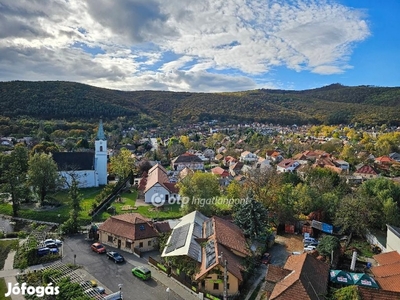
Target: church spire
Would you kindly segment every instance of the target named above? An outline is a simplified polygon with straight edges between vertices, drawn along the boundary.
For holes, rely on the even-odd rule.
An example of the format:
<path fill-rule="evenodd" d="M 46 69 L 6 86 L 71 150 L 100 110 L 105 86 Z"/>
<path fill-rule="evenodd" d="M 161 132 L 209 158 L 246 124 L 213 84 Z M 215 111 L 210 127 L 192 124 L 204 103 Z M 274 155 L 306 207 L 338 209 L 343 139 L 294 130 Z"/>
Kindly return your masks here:
<path fill-rule="evenodd" d="M 96 139 L 99 140 L 106 140 L 106 138 L 104 132 L 103 126 L 102 119 L 100 119 L 99 126 L 98 125 L 98 130 Z"/>

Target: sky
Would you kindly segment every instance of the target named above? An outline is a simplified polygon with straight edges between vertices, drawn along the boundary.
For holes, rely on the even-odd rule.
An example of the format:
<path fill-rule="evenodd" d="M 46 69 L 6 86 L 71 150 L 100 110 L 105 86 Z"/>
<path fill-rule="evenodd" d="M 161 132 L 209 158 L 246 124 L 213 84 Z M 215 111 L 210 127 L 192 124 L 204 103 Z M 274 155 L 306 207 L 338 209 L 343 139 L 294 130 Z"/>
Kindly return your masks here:
<path fill-rule="evenodd" d="M 400 23 L 398 19 L 400 0 L 156 0 L 0 0 L 0 81 L 22 80 L 37 81 L 73 81 L 111 89 L 126 90 L 158 90 L 204 92 L 220 92 L 250 90 L 258 88 L 300 90 L 322 87 L 334 83 L 349 85 L 400 86 Z"/>

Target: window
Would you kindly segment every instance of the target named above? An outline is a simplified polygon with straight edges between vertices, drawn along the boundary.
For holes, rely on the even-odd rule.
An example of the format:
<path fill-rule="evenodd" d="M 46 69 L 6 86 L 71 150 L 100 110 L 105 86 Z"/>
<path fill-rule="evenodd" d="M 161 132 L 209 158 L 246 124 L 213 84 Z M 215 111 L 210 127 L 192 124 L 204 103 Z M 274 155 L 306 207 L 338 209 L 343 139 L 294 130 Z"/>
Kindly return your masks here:
<path fill-rule="evenodd" d="M 103 146 L 100 146 L 100 152 L 104 151 L 103 150 Z"/>
<path fill-rule="evenodd" d="M 151 241 L 148 241 L 148 246 L 151 246 Z"/>
<path fill-rule="evenodd" d="M 112 243 L 113 241 L 113 236 L 109 235 L 108 236 L 108 242 Z"/>
<path fill-rule="evenodd" d="M 201 283 L 201 287 L 204 288 L 205 288 L 205 280 L 202 280 Z"/>
<path fill-rule="evenodd" d="M 126 248 L 131 249 L 132 243 L 127 241 L 126 240 L 125 246 Z"/>
<path fill-rule="evenodd" d="M 231 289 L 230 288 L 230 284 L 228 282 L 227 284 L 227 290 Z"/>
<path fill-rule="evenodd" d="M 139 248 L 142 248 L 143 246 L 143 242 L 140 242 L 139 244 Z"/>
<path fill-rule="evenodd" d="M 219 283 L 214 283 L 213 286 L 214 291 L 215 290 L 219 290 Z"/>
<path fill-rule="evenodd" d="M 139 228 L 142 232 L 143 231 L 145 230 L 145 226 L 144 225 L 140 225 Z"/>

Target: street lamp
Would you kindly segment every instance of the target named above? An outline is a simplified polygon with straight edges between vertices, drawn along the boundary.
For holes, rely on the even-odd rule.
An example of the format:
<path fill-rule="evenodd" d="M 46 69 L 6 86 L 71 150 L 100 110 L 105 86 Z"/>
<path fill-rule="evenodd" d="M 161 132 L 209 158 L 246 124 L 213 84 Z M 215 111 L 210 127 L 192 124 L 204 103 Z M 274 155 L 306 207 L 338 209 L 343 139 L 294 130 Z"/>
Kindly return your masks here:
<path fill-rule="evenodd" d="M 169 300 L 170 289 L 168 286 L 166 290 L 167 294 L 167 300 Z"/>
<path fill-rule="evenodd" d="M 120 293 L 120 297 L 118 298 L 122 299 L 122 291 L 121 291 L 123 284 L 118 284 L 119 289 Z"/>
<path fill-rule="evenodd" d="M 61 218 L 60 220 L 61 215 L 59 213 L 58 215 L 59 224 L 58 228 L 59 230 L 58 229 L 59 233 L 59 237 L 61 238 Z"/>

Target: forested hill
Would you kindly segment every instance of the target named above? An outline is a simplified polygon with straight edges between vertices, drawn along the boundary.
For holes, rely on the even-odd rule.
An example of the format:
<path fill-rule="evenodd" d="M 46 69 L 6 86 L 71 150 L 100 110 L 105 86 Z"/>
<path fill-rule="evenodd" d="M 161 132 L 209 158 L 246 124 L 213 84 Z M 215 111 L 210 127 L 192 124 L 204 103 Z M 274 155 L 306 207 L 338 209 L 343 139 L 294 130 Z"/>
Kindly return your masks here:
<path fill-rule="evenodd" d="M 331 124 L 359 122 L 365 124 L 386 124 L 400 125 L 400 88 L 363 86 L 349 87 L 336 84 L 316 89 L 300 91 L 272 90 L 259 90 L 225 93 L 199 93 L 155 91 L 135 91 L 129 92 L 99 88 L 78 83 L 57 81 L 37 82 L 14 81 L 12 82 L 0 82 L 0 116 L 14 118 L 21 116 L 29 116 L 42 119 L 89 119 L 103 117 L 107 119 L 113 119 L 119 116 L 140 117 L 159 124 L 164 122 L 197 121 L 217 119 L 223 121 L 258 121 L 285 124 L 326 123 Z"/>

